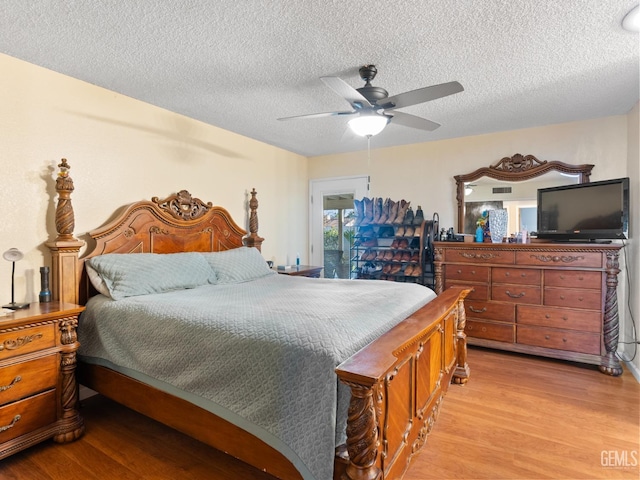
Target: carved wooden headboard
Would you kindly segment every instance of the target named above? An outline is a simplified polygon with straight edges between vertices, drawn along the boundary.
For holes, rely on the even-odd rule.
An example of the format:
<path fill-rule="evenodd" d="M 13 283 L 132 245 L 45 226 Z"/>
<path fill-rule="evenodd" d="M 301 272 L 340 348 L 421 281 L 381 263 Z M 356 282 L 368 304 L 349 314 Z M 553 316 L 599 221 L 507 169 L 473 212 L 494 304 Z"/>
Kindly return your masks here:
<path fill-rule="evenodd" d="M 94 256 L 109 253 L 151 253 L 204 252 L 221 251 L 246 246 L 252 246 L 260 249 L 264 239 L 258 236 L 257 198 L 255 189 L 251 191 L 249 233 L 237 225 L 225 208 L 206 203 L 183 190 L 164 199 L 154 198 L 150 201 L 141 201 L 128 205 L 111 223 L 87 233 L 97 243 L 93 249 L 80 259 L 78 253 L 84 242 L 73 237 L 74 217 L 70 196 L 74 188 L 68 173 L 70 168 L 66 160 L 62 158 L 56 189 L 59 195 L 56 211 L 56 228 L 58 235 L 55 241 L 46 244 L 52 252 L 52 299 L 69 303 L 84 304 L 92 293 L 92 289 L 84 270 L 84 261 Z"/>

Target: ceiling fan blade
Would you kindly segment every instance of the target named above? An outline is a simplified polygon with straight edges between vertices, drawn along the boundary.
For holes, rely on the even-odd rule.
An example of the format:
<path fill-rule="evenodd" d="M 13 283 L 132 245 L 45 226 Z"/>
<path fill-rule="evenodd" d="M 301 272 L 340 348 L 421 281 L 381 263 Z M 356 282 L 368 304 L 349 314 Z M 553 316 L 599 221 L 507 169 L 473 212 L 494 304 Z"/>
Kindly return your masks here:
<path fill-rule="evenodd" d="M 339 77 L 321 77 L 321 79 L 325 84 L 339 95 L 345 98 L 354 108 L 359 109 L 366 107 L 372 107 L 372 104 L 359 92 Z"/>
<path fill-rule="evenodd" d="M 327 112 L 321 113 L 309 114 L 294 116 L 279 118 L 276 120 L 287 120 L 296 119 L 317 118 L 321 118 L 335 116 L 339 116 L 352 115 L 358 113 L 355 111 L 343 111 L 339 112 Z"/>
<path fill-rule="evenodd" d="M 440 124 L 431 121 L 420 117 L 402 112 L 394 112 L 389 113 L 392 115 L 391 123 L 413 128 L 419 129 L 427 131 L 432 131 L 440 127 Z"/>
<path fill-rule="evenodd" d="M 386 110 L 395 109 L 414 105 L 430 101 L 460 92 L 464 90 L 463 86 L 457 81 L 450 82 L 418 89 L 388 97 L 380 101 L 380 105 Z"/>

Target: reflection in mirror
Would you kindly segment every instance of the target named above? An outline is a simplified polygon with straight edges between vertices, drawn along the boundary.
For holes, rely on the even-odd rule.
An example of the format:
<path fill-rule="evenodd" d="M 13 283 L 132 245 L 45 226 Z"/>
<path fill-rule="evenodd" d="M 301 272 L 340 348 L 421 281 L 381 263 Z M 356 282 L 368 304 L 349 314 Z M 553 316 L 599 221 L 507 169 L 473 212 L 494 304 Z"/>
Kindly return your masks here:
<path fill-rule="evenodd" d="M 455 176 L 457 184 L 458 218 L 458 232 L 470 234 L 474 233 L 479 219 L 483 212 L 494 209 L 508 209 L 508 233 L 519 232 L 526 228 L 529 232 L 535 232 L 537 228 L 537 189 L 576 183 L 588 183 L 593 164 L 571 165 L 556 161 L 541 161 L 532 155 L 525 156 L 517 154 L 512 157 L 506 157 L 490 167 L 484 167 L 468 174 Z"/>

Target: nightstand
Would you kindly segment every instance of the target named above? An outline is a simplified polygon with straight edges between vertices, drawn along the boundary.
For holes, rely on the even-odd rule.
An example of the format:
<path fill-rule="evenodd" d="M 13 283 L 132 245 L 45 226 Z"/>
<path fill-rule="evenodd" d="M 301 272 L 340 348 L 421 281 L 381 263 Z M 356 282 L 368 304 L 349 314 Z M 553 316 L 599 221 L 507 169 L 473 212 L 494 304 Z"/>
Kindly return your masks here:
<path fill-rule="evenodd" d="M 277 273 L 282 274 L 293 276 L 302 276 L 315 278 L 319 278 L 322 271 L 324 267 L 320 266 L 300 265 L 294 266 L 288 269 L 276 269 Z"/>
<path fill-rule="evenodd" d="M 58 302 L 33 303 L 29 308 L 18 310 L 0 317 L 0 459 L 50 438 L 59 444 L 78 439 L 84 433 L 84 422 L 78 412 L 78 392 L 75 375 L 76 365 L 76 352 L 79 346 L 76 333 L 78 318 L 84 307 L 72 304 L 62 304 Z"/>

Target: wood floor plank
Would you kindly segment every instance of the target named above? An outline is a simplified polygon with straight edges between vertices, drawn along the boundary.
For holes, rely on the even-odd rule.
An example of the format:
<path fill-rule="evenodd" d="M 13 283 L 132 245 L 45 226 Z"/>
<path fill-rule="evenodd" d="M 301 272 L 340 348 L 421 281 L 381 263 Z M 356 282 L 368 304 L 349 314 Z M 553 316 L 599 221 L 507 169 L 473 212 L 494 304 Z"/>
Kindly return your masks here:
<path fill-rule="evenodd" d="M 572 480 L 640 478 L 640 385 L 627 370 L 619 377 L 604 376 L 594 367 L 512 353 L 470 347 L 468 354 L 472 377 L 466 386 L 453 385 L 449 388 L 437 421 L 424 450 L 417 455 L 403 480 L 452 480 L 456 479 L 519 480 L 559 479 Z M 92 480 L 97 479 L 274 480 L 271 476 L 98 395 L 83 402 L 81 411 L 87 426 L 86 434 L 78 441 L 65 445 L 47 442 L 0 461 L 0 480 Z M 628 465 L 620 463 L 626 451 Z M 631 465 L 633 451 L 637 463 Z"/>

